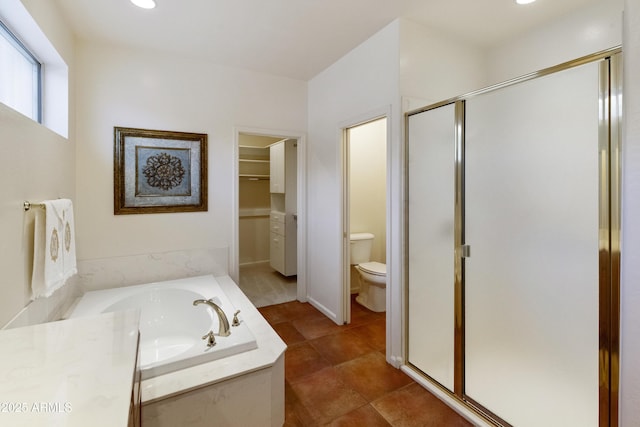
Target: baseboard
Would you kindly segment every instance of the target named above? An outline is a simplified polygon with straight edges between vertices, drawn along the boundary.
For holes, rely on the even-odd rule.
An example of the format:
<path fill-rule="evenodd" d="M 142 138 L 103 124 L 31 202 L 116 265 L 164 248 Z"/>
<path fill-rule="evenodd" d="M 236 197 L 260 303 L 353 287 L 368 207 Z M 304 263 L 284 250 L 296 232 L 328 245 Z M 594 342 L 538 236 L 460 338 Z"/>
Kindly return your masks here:
<path fill-rule="evenodd" d="M 266 260 L 254 261 L 241 263 L 240 262 L 239 267 L 250 266 L 262 264 L 267 264 L 271 261 L 268 259 Z"/>

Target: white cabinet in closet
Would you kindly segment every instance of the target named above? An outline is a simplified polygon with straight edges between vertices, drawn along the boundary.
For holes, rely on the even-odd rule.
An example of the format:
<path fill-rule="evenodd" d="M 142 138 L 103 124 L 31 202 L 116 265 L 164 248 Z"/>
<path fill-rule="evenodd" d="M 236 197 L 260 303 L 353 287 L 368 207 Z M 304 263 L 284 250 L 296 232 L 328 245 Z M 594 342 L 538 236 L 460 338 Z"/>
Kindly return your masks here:
<path fill-rule="evenodd" d="M 293 139 L 288 139 L 270 145 L 270 179 L 271 209 L 270 254 L 271 266 L 285 276 L 297 275 L 297 141 Z"/>
<path fill-rule="evenodd" d="M 271 211 L 270 220 L 270 263 L 271 267 L 285 276 L 292 276 L 297 274 L 297 240 L 296 219 L 294 214 L 286 214 L 283 212 Z"/>
<path fill-rule="evenodd" d="M 296 214 L 297 208 L 297 141 L 293 139 L 287 139 L 270 145 L 270 182 L 271 204 L 272 210 Z"/>
<path fill-rule="evenodd" d="M 270 146 L 270 193 L 285 193 L 286 188 L 285 181 L 285 141 L 281 141 Z"/>

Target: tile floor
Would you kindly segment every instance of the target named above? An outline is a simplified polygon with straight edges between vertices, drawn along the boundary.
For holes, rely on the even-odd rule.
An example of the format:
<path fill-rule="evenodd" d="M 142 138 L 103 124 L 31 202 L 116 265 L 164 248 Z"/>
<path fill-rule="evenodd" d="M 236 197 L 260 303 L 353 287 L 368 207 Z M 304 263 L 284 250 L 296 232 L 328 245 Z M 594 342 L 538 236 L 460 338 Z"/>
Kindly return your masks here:
<path fill-rule="evenodd" d="M 387 364 L 385 358 L 385 313 L 374 313 L 352 301 L 352 324 L 338 326 L 309 304 L 295 301 L 260 308 L 262 314 L 288 345 L 285 357 L 285 426 L 420 426 L 451 427 L 472 425 L 402 372 Z"/>
<path fill-rule="evenodd" d="M 260 307 L 282 303 L 296 300 L 297 296 L 297 276 L 286 277 L 271 268 L 268 262 L 259 263 L 240 266 L 239 273 L 239 287 L 256 307 Z"/>

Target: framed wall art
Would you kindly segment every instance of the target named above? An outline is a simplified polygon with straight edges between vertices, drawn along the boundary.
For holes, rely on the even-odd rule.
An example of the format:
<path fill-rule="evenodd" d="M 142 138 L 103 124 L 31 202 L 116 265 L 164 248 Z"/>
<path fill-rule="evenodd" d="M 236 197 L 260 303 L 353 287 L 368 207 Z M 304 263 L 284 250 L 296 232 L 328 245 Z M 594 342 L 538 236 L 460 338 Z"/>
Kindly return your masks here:
<path fill-rule="evenodd" d="M 114 127 L 114 214 L 132 214 L 207 211 L 207 134 Z"/>

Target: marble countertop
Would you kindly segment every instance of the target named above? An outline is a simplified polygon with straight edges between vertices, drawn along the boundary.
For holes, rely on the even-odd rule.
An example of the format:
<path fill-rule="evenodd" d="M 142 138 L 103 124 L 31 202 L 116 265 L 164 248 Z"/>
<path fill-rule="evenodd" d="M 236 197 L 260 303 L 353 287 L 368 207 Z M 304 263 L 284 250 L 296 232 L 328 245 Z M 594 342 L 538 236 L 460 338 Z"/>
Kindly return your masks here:
<path fill-rule="evenodd" d="M 283 355 L 287 347 L 280 337 L 271 327 L 255 307 L 229 276 L 214 277 L 226 295 L 240 312 L 239 319 L 245 321 L 256 339 L 258 348 L 229 357 L 216 360 L 142 381 L 141 388 L 143 404 L 163 399 L 211 384 L 216 383 L 273 366 L 278 359 Z"/>
<path fill-rule="evenodd" d="M 92 317 L 66 320 L 0 331 L 0 420 L 0 426 L 77 426 L 108 427 L 127 426 L 136 362 L 139 314 L 137 309 L 125 312 L 109 313 Z"/>

